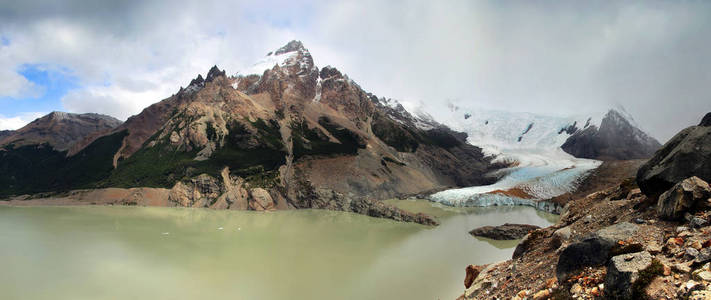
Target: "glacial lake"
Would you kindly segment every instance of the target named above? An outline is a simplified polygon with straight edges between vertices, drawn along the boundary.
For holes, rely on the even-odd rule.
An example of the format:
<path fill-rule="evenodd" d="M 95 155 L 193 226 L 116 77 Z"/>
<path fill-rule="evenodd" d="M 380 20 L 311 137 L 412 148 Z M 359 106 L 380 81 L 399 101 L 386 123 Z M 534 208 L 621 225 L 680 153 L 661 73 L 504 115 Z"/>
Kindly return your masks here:
<path fill-rule="evenodd" d="M 268 212 L 231 211 L 179 208 L 87 206 L 75 207 L 0 207 L 0 298 L 5 299 L 408 299 L 454 299 L 463 292 L 464 267 L 469 264 L 483 264 L 510 258 L 517 241 L 495 241 L 471 237 L 467 231 L 480 226 L 508 223 L 524 223 L 547 226 L 556 221 L 557 217 L 528 207 L 452 208 L 422 200 L 391 200 L 387 202 L 409 210 L 429 213 L 437 217 L 442 225 L 434 227 L 375 218 L 350 213 L 315 210 L 300 210 Z"/>

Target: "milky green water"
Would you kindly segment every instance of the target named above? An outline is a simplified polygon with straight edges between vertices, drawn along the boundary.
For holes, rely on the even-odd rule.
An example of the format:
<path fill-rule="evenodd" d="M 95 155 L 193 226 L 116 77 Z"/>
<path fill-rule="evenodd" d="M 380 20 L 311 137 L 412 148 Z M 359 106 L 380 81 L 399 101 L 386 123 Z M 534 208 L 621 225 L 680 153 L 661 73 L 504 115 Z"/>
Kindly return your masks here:
<path fill-rule="evenodd" d="M 0 299 L 454 299 L 463 289 L 464 268 L 468 264 L 482 264 L 510 258 L 515 242 L 494 243 L 489 240 L 472 238 L 467 232 L 475 227 L 513 222 L 548 225 L 556 218 L 525 207 L 442 209 L 426 202 L 405 200 L 393 203 L 406 209 L 434 212 L 442 223 L 437 228 L 398 222 L 348 213 L 314 210 L 282 211 L 270 213 L 223 211 L 200 209 L 128 207 L 0 207 Z"/>

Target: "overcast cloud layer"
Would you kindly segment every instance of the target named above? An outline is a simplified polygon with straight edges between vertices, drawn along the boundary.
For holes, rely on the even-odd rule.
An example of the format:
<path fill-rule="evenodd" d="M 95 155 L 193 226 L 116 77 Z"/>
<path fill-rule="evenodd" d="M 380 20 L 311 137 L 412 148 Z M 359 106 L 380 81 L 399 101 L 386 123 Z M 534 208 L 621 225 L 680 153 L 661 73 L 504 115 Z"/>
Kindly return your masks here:
<path fill-rule="evenodd" d="M 0 102 L 23 104 L 24 111 L 0 111 L 0 128 L 15 128 L 42 110 L 26 102 L 39 100 L 47 88 L 30 80 L 21 71 L 29 66 L 49 74 L 73 79 L 74 85 L 58 96 L 56 110 L 104 113 L 123 119 L 170 95 L 215 64 L 233 74 L 292 39 L 300 39 L 310 49 L 319 67 L 328 64 L 338 67 L 366 89 L 379 95 L 413 102 L 444 103 L 450 100 L 470 106 L 562 115 L 600 110 L 621 103 L 645 130 L 663 142 L 680 129 L 698 122 L 705 112 L 711 111 L 711 2 L 617 2 L 385 1 L 322 2 L 268 1 L 255 2 L 185 1 L 75 1 L 16 1 L 0 4 Z"/>

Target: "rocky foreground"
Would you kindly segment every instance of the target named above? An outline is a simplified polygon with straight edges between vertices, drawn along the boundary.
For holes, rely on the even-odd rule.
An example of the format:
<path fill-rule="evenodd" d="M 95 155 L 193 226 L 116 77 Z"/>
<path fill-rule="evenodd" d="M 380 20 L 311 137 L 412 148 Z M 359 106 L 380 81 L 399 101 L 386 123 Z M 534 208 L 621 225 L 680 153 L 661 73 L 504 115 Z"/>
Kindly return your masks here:
<path fill-rule="evenodd" d="M 458 299 L 711 299 L 711 188 L 708 183 L 711 179 L 706 167 L 711 161 L 711 124 L 703 120 L 701 124 L 686 129 L 673 138 L 640 169 L 635 179 L 623 180 L 618 185 L 591 193 L 568 203 L 558 223 L 553 226 L 530 232 L 516 248 L 511 260 L 480 266 L 467 266 L 465 282 L 466 292 Z"/>

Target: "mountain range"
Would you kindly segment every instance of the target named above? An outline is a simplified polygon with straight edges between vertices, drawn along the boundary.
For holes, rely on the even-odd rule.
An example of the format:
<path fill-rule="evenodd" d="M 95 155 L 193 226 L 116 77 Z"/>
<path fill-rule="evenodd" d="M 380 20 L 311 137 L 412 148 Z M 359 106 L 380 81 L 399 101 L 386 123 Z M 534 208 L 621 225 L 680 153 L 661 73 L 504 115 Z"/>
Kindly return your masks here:
<path fill-rule="evenodd" d="M 516 163 L 498 159 L 494 149 L 528 146 L 558 147 L 577 157 L 600 159 L 624 159 L 649 157 L 660 144 L 637 128 L 629 118 L 615 110 L 608 111 L 597 124 L 589 117 L 586 122 L 526 115 L 516 118 L 500 113 L 451 109 L 449 117 L 435 118 L 419 110 L 407 109 L 398 102 L 368 93 L 335 67 L 316 67 L 310 53 L 299 41 L 292 41 L 267 56 L 253 67 L 230 76 L 214 65 L 203 78 L 201 74 L 175 93 L 122 122 L 104 115 L 53 112 L 16 131 L 0 132 L 0 198 L 29 194 L 66 192 L 70 190 L 143 187 L 163 189 L 169 205 L 179 206 L 261 210 L 301 208 L 318 208 L 358 212 L 364 214 L 425 222 L 419 217 L 382 204 L 376 200 L 418 194 L 450 188 L 493 184 L 502 176 L 496 171 Z"/>

